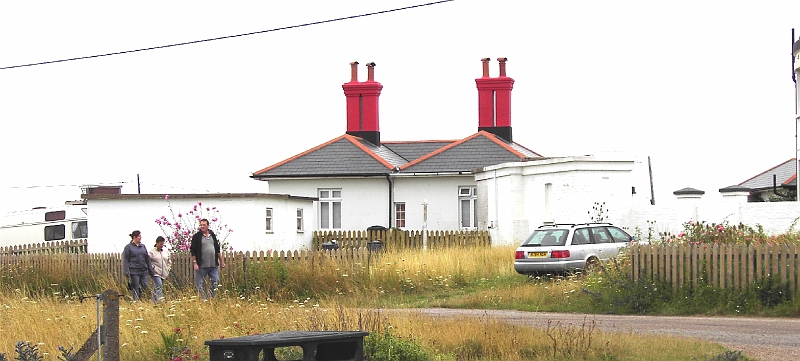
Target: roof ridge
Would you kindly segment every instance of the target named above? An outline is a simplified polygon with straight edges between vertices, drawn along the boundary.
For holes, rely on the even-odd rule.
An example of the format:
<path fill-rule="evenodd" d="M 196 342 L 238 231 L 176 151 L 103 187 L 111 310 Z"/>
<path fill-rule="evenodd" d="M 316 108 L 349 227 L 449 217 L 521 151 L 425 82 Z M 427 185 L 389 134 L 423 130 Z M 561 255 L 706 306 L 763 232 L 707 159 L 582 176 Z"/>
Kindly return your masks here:
<path fill-rule="evenodd" d="M 360 149 L 368 154 L 383 165 L 389 169 L 394 169 L 394 166 L 392 165 L 382 157 L 381 157 L 360 142 L 354 138 L 364 139 L 363 138 L 354 136 L 347 134 L 346 133 L 343 137 L 355 145 Z M 382 145 L 377 145 L 378 148 Z M 389 149 L 393 152 L 395 151 Z"/>

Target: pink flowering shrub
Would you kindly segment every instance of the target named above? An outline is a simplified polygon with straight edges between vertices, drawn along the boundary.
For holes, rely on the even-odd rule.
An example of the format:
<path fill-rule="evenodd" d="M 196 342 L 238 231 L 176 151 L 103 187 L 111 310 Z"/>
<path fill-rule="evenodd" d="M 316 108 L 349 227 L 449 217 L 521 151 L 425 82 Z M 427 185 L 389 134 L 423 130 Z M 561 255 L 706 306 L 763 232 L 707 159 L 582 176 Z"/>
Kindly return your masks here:
<path fill-rule="evenodd" d="M 668 243 L 689 244 L 747 244 L 745 245 L 758 244 L 794 243 L 800 244 L 800 233 L 794 231 L 794 225 L 787 233 L 776 236 L 768 236 L 760 225 L 755 228 L 743 224 L 731 225 L 726 222 L 720 224 L 690 221 L 683 224 L 685 229 L 676 235 L 667 235 L 664 241 Z"/>
<path fill-rule="evenodd" d="M 163 215 L 155 220 L 164 234 L 166 239 L 165 243 L 174 251 L 186 251 L 190 249 L 192 236 L 199 231 L 200 219 L 207 219 L 209 222 L 209 229 L 215 233 L 223 251 L 233 251 L 232 247 L 228 244 L 226 240 L 228 236 L 233 230 L 221 221 L 221 216 L 219 210 L 215 207 L 203 207 L 202 202 L 197 202 L 191 209 L 186 212 L 179 212 L 176 214 L 169 200 L 169 195 L 165 195 L 165 199 L 169 210 L 169 216 Z"/>

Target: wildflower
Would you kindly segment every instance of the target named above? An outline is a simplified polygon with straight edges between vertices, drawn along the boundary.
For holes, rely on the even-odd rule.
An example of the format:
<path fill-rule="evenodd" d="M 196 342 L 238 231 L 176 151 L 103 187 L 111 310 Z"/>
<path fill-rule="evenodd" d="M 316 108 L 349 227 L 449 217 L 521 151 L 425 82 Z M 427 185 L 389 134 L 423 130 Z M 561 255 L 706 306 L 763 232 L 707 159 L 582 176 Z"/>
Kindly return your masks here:
<path fill-rule="evenodd" d="M 168 200 L 169 199 L 169 195 L 168 194 L 164 196 L 166 197 L 163 199 Z"/>
<path fill-rule="evenodd" d="M 182 330 L 180 329 L 182 328 L 177 327 L 173 329 L 174 333 L 179 334 L 180 334 Z"/>

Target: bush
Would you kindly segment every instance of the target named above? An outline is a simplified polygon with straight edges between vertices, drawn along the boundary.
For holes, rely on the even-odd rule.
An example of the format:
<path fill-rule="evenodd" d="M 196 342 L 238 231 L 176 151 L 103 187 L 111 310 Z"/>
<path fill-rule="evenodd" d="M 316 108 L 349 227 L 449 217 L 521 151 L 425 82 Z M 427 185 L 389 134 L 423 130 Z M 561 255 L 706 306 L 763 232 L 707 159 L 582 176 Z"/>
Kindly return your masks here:
<path fill-rule="evenodd" d="M 431 359 L 430 355 L 424 350 L 422 346 L 411 340 L 405 340 L 395 337 L 387 330 L 382 333 L 374 332 L 364 339 L 365 361 L 427 361 Z"/>

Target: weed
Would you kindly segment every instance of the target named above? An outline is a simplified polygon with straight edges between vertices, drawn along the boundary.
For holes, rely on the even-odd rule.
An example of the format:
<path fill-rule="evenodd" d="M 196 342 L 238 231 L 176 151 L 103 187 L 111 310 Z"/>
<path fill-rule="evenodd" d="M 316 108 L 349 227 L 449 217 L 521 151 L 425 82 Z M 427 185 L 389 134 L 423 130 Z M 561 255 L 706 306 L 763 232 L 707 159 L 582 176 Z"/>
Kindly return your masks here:
<path fill-rule="evenodd" d="M 77 361 L 77 356 L 72 352 L 74 348 L 71 345 L 68 351 L 64 346 L 58 346 L 57 350 L 58 349 L 61 354 L 57 358 L 61 361 Z"/>
<path fill-rule="evenodd" d="M 605 202 L 599 203 L 595 201 L 591 211 L 587 212 L 589 213 L 591 222 L 596 223 L 600 223 L 604 222 L 608 219 L 607 212 L 608 212 L 605 208 Z"/>
<path fill-rule="evenodd" d="M 546 334 L 551 339 L 553 347 L 552 352 L 553 359 L 556 359 L 559 354 L 566 358 L 573 358 L 586 359 L 591 348 L 592 339 L 596 324 L 595 320 L 588 321 L 585 316 L 583 322 L 580 326 L 572 325 L 563 326 L 558 322 L 553 325 L 552 320 L 548 320 Z"/>
<path fill-rule="evenodd" d="M 30 342 L 27 343 L 19 340 L 15 346 L 15 351 L 18 356 L 16 360 L 23 361 L 42 361 L 44 356 L 39 355 L 39 351 L 38 346 Z"/>
<path fill-rule="evenodd" d="M 728 351 L 708 358 L 701 359 L 704 361 L 745 361 L 750 359 L 745 356 L 743 356 L 741 351 Z M 697 358 L 693 358 L 693 360 L 698 360 Z"/>

